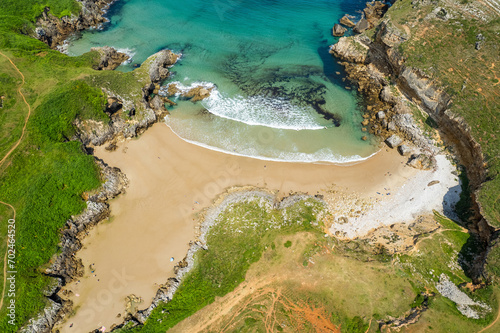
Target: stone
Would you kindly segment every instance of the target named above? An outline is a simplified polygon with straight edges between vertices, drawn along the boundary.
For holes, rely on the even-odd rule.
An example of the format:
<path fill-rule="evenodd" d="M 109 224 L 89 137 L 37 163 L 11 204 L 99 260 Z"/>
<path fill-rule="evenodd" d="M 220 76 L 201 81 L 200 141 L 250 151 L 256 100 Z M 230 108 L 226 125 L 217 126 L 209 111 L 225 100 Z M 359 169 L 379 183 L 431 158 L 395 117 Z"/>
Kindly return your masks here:
<path fill-rule="evenodd" d="M 91 48 L 91 50 L 99 53 L 101 57 L 98 64 L 94 66 L 94 69 L 99 70 L 113 70 L 126 61 L 131 58 L 127 54 L 119 52 L 114 48 L 107 46 L 102 47 L 95 47 Z"/>
<path fill-rule="evenodd" d="M 394 134 L 395 135 L 392 135 L 388 138 L 385 141 L 390 148 L 394 148 L 400 145 L 403 141 L 400 137 Z"/>
<path fill-rule="evenodd" d="M 340 23 L 345 26 L 350 27 L 351 27 L 351 28 L 355 26 L 355 25 L 349 18 L 347 14 L 345 15 L 340 19 Z"/>
<path fill-rule="evenodd" d="M 411 148 L 408 146 L 404 144 L 398 146 L 398 151 L 402 156 L 406 156 L 410 154 L 411 152 Z"/>
<path fill-rule="evenodd" d="M 376 115 L 379 120 L 381 120 L 385 118 L 386 116 L 385 112 L 383 111 L 379 111 Z"/>
<path fill-rule="evenodd" d="M 363 136 L 362 139 L 363 141 L 367 141 L 367 136 Z"/>
<path fill-rule="evenodd" d="M 428 186 L 429 186 L 429 187 L 440 183 L 440 181 L 438 180 L 434 180 L 430 182 L 426 185 Z"/>
<path fill-rule="evenodd" d="M 367 126 L 369 124 L 369 120 L 368 119 L 364 119 L 366 120 L 363 120 L 361 124 L 364 126 Z"/>
<path fill-rule="evenodd" d="M 361 33 L 365 31 L 370 28 L 370 25 L 368 21 L 364 18 L 363 18 L 358 21 L 353 30 L 357 33 Z"/>
<path fill-rule="evenodd" d="M 343 27 L 343 26 L 339 24 L 335 24 L 332 30 L 332 35 L 336 37 L 340 37 L 344 35 L 344 34 L 347 30 L 347 29 Z"/>
<path fill-rule="evenodd" d="M 368 55 L 369 46 L 371 42 L 369 38 L 364 38 L 363 35 L 356 35 L 358 36 L 341 37 L 338 42 L 330 47 L 330 53 L 342 60 L 354 63 L 365 63 Z"/>

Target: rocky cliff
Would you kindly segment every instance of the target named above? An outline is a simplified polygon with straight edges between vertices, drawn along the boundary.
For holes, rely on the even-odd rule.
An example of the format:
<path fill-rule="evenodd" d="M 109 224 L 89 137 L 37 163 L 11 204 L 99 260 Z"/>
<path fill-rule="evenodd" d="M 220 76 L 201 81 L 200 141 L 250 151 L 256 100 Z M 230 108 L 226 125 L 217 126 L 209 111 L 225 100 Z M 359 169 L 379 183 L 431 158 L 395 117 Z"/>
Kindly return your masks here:
<path fill-rule="evenodd" d="M 72 33 L 92 27 L 97 27 L 107 21 L 104 16 L 106 9 L 116 0 L 77 0 L 81 5 L 81 12 L 77 15 L 65 16 L 61 18 L 56 17 L 50 13 L 50 8 L 46 7 L 36 23 L 37 28 L 34 33 L 34 37 L 44 42 L 52 48 L 54 48 L 61 44 Z"/>
<path fill-rule="evenodd" d="M 452 113 L 449 108 L 452 103 L 452 99 L 439 84 L 417 68 L 413 68 L 405 65 L 405 60 L 398 51 L 398 46 L 409 38 L 407 31 L 403 31 L 395 27 L 389 19 L 384 18 L 376 27 L 372 38 L 362 35 L 341 38 L 336 44 L 331 46 L 330 53 L 341 60 L 346 69 L 348 78 L 357 84 L 359 91 L 366 97 L 369 110 L 373 108 L 377 111 L 381 108 L 387 108 L 386 113 L 390 115 L 383 124 L 376 121 L 375 117 L 369 115 L 370 124 L 390 126 L 391 120 L 396 126 L 387 130 L 397 132 L 422 148 L 422 143 L 432 143 L 430 139 L 417 135 L 404 135 L 410 127 L 401 122 L 402 115 L 411 113 L 400 109 L 411 103 L 427 113 L 438 125 L 439 131 L 446 144 L 452 147 L 455 154 L 459 160 L 466 168 L 472 194 L 473 209 L 475 215 L 472 223 L 469 227 L 471 231 L 477 233 L 484 243 L 488 243 L 491 239 L 494 228 L 483 218 L 480 207 L 475 199 L 475 193 L 486 179 L 486 163 L 480 145 L 472 136 L 470 127 L 463 118 Z M 482 253 L 474 268 L 475 281 L 481 278 L 486 253 Z M 375 132 L 385 138 L 391 133 Z M 432 145 L 428 145 L 429 151 L 433 155 Z"/>

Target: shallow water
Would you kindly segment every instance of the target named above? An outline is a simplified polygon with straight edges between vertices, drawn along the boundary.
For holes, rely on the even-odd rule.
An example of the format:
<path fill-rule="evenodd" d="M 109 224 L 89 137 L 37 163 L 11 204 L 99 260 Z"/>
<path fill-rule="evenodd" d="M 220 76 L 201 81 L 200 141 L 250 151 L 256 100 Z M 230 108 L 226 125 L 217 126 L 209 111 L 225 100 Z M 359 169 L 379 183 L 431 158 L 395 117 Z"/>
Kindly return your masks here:
<path fill-rule="evenodd" d="M 209 99 L 196 103 L 177 100 L 178 106 L 170 108 L 171 114 L 165 121 L 177 135 L 188 141 L 224 152 L 272 160 L 345 162 L 364 158 L 375 152 L 376 147 L 372 140 L 363 141 L 360 123 L 362 119 L 355 92 L 346 89 L 342 77 L 342 69 L 328 53 L 328 45 L 336 41 L 331 35 L 331 28 L 345 12 L 353 13 L 363 8 L 364 1 L 304 0 L 275 1 L 267 0 L 245 1 L 241 0 L 208 2 L 199 0 L 184 2 L 153 0 L 121 0 L 111 7 L 109 14 L 110 21 L 102 31 L 85 32 L 80 39 L 71 43 L 69 54 L 80 54 L 88 51 L 90 47 L 108 45 L 124 50 L 133 55 L 132 63 L 122 66 L 122 70 L 129 70 L 160 49 L 169 48 L 184 55 L 173 68 L 174 74 L 170 81 L 177 81 L 187 86 L 197 82 L 215 83 L 216 87 Z"/>

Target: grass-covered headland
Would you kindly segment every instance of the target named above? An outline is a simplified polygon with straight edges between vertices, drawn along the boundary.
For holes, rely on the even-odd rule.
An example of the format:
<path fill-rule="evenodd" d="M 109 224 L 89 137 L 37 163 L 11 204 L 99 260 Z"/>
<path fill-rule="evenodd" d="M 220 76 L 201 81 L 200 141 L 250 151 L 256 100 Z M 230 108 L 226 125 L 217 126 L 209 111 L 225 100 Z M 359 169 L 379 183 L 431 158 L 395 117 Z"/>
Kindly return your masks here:
<path fill-rule="evenodd" d="M 20 137 L 28 110 L 17 90 L 20 88 L 32 110 L 24 138 L 16 149 L 0 168 L 0 200 L 10 204 L 16 209 L 16 250 L 15 296 L 5 296 L 4 305 L 0 312 L 0 332 L 15 332 L 31 318 L 38 314 L 47 304 L 46 291 L 51 278 L 43 274 L 43 268 L 60 249 L 60 233 L 66 222 L 72 215 L 80 214 L 86 205 L 81 193 L 98 188 L 103 180 L 92 156 L 88 155 L 80 142 L 72 141 L 75 131 L 73 123 L 76 118 L 109 121 L 109 117 L 105 112 L 106 98 L 98 82 L 111 81 L 107 88 L 113 88 L 113 82 L 117 82 L 117 90 L 122 90 L 123 82 L 135 81 L 131 74 L 98 72 L 92 69 L 99 57 L 96 51 L 77 57 L 69 57 L 51 49 L 45 44 L 30 36 L 35 28 L 34 23 L 46 6 L 50 7 L 50 14 L 60 17 L 78 13 L 81 7 L 79 3 L 73 0 L 19 1 L 3 0 L 0 16 L 0 50 L 6 57 L 0 57 L 0 94 L 2 98 L 0 112 L 0 152 L 2 159 Z M 0 251 L 2 259 L 6 249 L 7 222 L 12 216 L 12 210 L 1 204 L 0 211 Z M 6 305 L 15 300 L 15 318 L 7 316 Z M 21 87 L 22 82 L 19 74 L 6 58 L 11 59 L 25 77 L 25 84 Z M 3 260 L 0 282 L 3 289 Z M 128 84 L 131 90 L 137 87 L 133 84 Z M 100 75 L 105 75 L 106 79 L 100 80 Z"/>

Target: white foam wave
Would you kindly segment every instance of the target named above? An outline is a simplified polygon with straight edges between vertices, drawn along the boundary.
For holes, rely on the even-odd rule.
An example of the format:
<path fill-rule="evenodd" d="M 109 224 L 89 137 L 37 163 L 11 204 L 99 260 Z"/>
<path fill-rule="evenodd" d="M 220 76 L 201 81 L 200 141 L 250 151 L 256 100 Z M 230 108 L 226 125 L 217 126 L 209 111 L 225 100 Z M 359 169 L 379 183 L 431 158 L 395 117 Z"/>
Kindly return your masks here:
<path fill-rule="evenodd" d="M 303 107 L 294 105 L 284 99 L 278 98 L 270 98 L 262 96 L 258 96 L 246 97 L 238 96 L 230 98 L 223 96 L 218 90 L 214 89 L 211 93 L 210 97 L 202 101 L 203 106 L 211 113 L 218 116 L 251 125 L 262 126 L 281 129 L 304 130 L 317 130 L 324 129 L 325 125 L 320 124 L 317 114 L 312 107 Z"/>
<path fill-rule="evenodd" d="M 196 81 L 189 85 L 185 85 L 179 81 L 168 83 L 168 85 L 160 88 L 160 95 L 166 95 L 170 84 L 174 84 L 179 91 L 175 96 L 177 97 L 195 87 L 202 86 L 207 89 L 212 89 L 209 97 L 205 99 L 200 103 L 211 113 L 217 116 L 239 122 L 254 126 L 262 126 L 280 129 L 305 130 L 320 130 L 334 125 L 325 125 L 319 123 L 319 117 L 312 107 L 303 107 L 294 105 L 287 101 L 281 98 L 272 98 L 261 96 L 244 97 L 240 96 L 232 97 L 224 97 L 218 90 L 215 84 L 210 82 Z"/>
<path fill-rule="evenodd" d="M 133 59 L 134 55 L 135 57 L 136 52 L 134 49 L 126 48 L 114 48 L 118 51 L 116 52 L 124 53 L 129 56 L 129 59 L 123 62 L 122 65 L 131 63 Z"/>
<path fill-rule="evenodd" d="M 317 163 L 350 164 L 360 162 L 368 159 L 377 154 L 379 150 L 366 157 L 362 157 L 358 155 L 345 156 L 333 153 L 330 149 L 324 148 L 313 154 L 302 153 L 298 152 L 279 152 L 278 156 L 274 157 L 260 156 L 256 150 L 250 151 L 248 150 L 244 153 L 233 150 L 233 151 L 214 146 L 201 142 L 185 138 L 175 131 L 169 123 L 168 116 L 166 116 L 164 122 L 177 137 L 186 142 L 211 150 L 231 155 L 239 156 L 269 161 L 296 163 Z"/>

